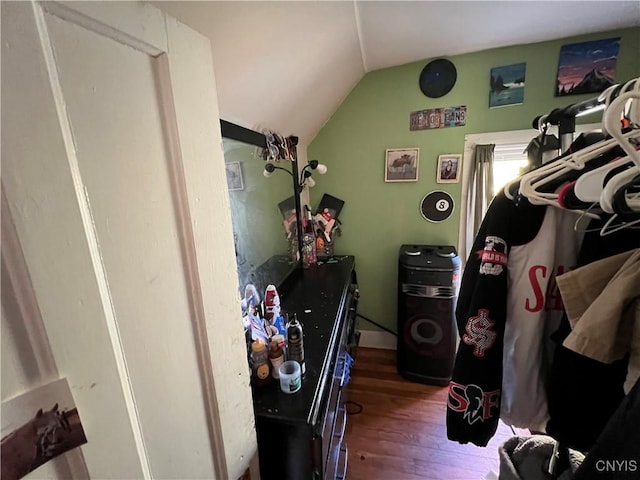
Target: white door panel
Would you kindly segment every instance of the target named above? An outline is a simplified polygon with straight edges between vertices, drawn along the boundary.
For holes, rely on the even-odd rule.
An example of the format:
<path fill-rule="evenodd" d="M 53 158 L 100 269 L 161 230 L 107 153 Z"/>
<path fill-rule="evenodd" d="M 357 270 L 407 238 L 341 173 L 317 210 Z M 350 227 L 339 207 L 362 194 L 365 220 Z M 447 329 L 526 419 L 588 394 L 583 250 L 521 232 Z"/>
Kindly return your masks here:
<path fill-rule="evenodd" d="M 2 2 L 2 161 L 2 180 L 43 319 L 60 375 L 68 377 L 86 432 L 88 443 L 83 449 L 91 476 L 98 478 L 143 478 L 143 472 L 110 336 L 78 201 L 60 124 L 34 14 L 40 8 L 27 3 L 6 3 Z M 120 460 L 114 464 L 103 452 L 104 445 L 113 445 L 113 455 Z M 69 340 L 76 344 L 70 349 Z"/>
<path fill-rule="evenodd" d="M 81 448 L 92 478 L 237 478 L 247 465 L 256 447 L 242 327 L 238 317 L 236 273 L 209 42 L 145 4 L 99 2 L 46 4 L 46 11 L 38 4 L 2 2 L 2 181 L 59 375 L 68 378 L 89 442 Z"/>
<path fill-rule="evenodd" d="M 181 461 L 193 462 L 192 476 L 204 479 L 212 468 L 208 437 L 204 405 L 196 407 L 195 403 L 204 401 L 198 370 L 184 367 L 197 364 L 182 257 L 170 179 L 159 96 L 155 86 L 155 58 L 105 37 L 47 14 L 46 20 L 55 56 L 59 79 L 74 140 L 79 171 L 86 191 L 109 290 L 110 298 L 139 417 L 152 475 L 162 472 L 167 477 L 178 478 L 183 474 Z M 191 414 L 183 417 L 184 410 L 191 410 Z"/>

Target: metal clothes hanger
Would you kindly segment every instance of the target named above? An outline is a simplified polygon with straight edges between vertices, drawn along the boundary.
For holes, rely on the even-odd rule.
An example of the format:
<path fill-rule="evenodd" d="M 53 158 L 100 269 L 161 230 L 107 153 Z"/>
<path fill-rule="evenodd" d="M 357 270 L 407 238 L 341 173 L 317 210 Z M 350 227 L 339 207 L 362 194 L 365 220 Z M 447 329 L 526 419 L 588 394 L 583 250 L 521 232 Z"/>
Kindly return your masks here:
<path fill-rule="evenodd" d="M 606 236 L 617 232 L 625 229 L 636 228 L 640 228 L 640 218 L 634 220 L 628 221 L 622 221 L 618 224 L 612 223 L 619 218 L 618 214 L 614 214 L 607 221 L 600 230 L 600 236 Z M 636 224 L 639 227 L 635 227 Z"/>
<path fill-rule="evenodd" d="M 586 233 L 590 232 L 601 231 L 601 227 L 595 228 L 581 228 L 580 223 L 586 218 L 591 218 L 600 219 L 600 215 L 593 212 L 596 211 L 600 212 L 598 203 L 594 202 L 585 210 L 581 214 L 576 220 L 574 224 L 574 231 L 579 232 Z"/>

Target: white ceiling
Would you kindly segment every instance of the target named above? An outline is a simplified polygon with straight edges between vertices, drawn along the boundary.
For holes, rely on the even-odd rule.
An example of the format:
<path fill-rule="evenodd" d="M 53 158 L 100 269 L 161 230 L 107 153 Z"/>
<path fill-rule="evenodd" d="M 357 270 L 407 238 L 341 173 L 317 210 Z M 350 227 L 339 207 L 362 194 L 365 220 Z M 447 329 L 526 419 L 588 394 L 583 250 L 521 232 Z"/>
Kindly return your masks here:
<path fill-rule="evenodd" d="M 582 34 L 640 25 L 640 1 L 425 1 L 237 1 L 151 2 L 211 39 L 221 117 L 227 120 L 260 131 L 271 129 L 286 135 L 293 134 L 300 136 L 302 144 L 308 144 L 366 72 L 411 62 L 511 45 L 530 43 Z"/>

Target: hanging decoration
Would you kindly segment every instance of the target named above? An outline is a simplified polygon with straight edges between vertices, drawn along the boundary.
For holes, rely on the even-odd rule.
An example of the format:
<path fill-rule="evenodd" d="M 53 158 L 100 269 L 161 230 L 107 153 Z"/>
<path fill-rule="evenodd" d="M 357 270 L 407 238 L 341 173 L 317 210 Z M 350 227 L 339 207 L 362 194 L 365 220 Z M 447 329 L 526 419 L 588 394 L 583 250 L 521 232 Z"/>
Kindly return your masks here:
<path fill-rule="evenodd" d="M 454 64 L 449 60 L 442 58 L 430 61 L 423 69 L 419 78 L 419 85 L 422 92 L 425 96 L 432 98 L 439 98 L 449 93 L 456 83 L 457 77 L 457 71 Z"/>
<path fill-rule="evenodd" d="M 411 112 L 410 117 L 410 131 L 451 127 L 465 126 L 466 122 L 467 107 L 463 105 L 454 107 L 441 108 L 422 110 Z"/>
<path fill-rule="evenodd" d="M 422 216 L 428 221 L 436 223 L 441 222 L 450 217 L 454 210 L 454 201 L 451 195 L 443 191 L 433 191 L 423 197 L 420 206 Z"/>

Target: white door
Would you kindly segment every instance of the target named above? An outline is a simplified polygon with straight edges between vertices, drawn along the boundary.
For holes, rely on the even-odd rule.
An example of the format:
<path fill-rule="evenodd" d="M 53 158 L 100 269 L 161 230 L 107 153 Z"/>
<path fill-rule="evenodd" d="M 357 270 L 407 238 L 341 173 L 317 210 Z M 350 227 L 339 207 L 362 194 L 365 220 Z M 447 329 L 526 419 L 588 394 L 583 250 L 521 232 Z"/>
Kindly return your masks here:
<path fill-rule="evenodd" d="M 92 478 L 237 478 L 255 451 L 255 435 L 242 326 L 238 318 L 236 269 L 209 41 L 153 7 L 142 3 L 96 2 L 44 3 L 2 2 L 2 185 L 33 290 L 57 373 L 68 380 L 89 441 L 81 450 Z"/>

